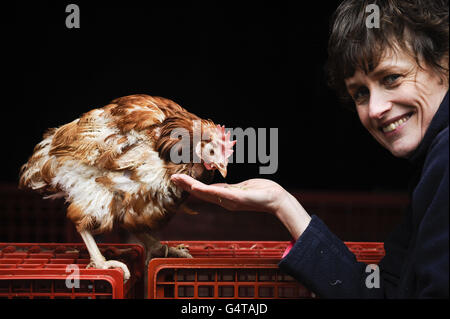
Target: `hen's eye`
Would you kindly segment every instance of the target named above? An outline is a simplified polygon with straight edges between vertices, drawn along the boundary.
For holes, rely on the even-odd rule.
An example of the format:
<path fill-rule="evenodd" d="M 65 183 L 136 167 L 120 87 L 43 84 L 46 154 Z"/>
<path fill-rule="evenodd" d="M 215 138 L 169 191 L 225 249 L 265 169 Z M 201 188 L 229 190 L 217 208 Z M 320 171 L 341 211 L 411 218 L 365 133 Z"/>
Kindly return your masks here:
<path fill-rule="evenodd" d="M 214 150 L 212 149 L 211 148 L 210 153 L 211 156 L 214 155 Z"/>

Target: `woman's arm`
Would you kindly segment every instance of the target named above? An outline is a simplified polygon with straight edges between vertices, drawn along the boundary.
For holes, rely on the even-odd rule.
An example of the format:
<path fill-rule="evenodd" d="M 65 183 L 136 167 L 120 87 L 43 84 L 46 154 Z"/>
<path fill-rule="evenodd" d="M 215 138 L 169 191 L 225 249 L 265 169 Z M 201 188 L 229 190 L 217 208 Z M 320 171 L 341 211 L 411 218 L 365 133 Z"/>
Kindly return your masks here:
<path fill-rule="evenodd" d="M 296 198 L 286 191 L 284 191 L 283 196 L 283 200 L 279 204 L 277 209 L 274 213 L 287 229 L 295 240 L 299 238 L 308 226 L 311 220 L 310 216 L 298 201 Z"/>
<path fill-rule="evenodd" d="M 316 293 L 319 297 L 332 298 L 358 298 L 362 297 L 383 298 L 383 289 L 367 289 L 364 283 L 367 276 L 365 264 L 359 263 L 343 242 L 331 233 L 317 216 L 310 217 L 298 201 L 278 184 L 266 179 L 252 179 L 236 184 L 220 184 L 206 185 L 186 175 L 172 175 L 172 181 L 177 185 L 197 197 L 206 201 L 220 205 L 229 210 L 246 210 L 266 212 L 271 213 L 278 217 L 296 241 L 290 252 L 280 262 L 279 267 Z"/>

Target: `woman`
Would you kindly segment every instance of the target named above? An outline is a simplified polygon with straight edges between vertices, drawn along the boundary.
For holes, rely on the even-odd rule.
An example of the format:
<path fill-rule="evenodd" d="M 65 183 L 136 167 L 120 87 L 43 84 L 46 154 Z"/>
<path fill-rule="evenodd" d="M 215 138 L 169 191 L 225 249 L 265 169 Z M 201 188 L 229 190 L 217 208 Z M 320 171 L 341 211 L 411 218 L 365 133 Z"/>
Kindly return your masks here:
<path fill-rule="evenodd" d="M 411 182 L 411 204 L 401 223 L 385 244 L 386 255 L 379 265 L 381 280 L 378 288 L 366 284 L 367 275 L 366 265 L 358 262 L 342 241 L 335 237 L 317 216 L 310 216 L 296 199 L 275 182 L 263 179 L 252 179 L 229 187 L 225 184 L 205 185 L 185 175 L 173 175 L 173 181 L 197 197 L 220 205 L 231 210 L 253 210 L 269 212 L 277 216 L 287 228 L 296 241 L 292 248 L 279 264 L 280 268 L 303 283 L 321 298 L 385 298 L 449 297 L 449 201 L 448 154 L 448 2 L 435 0 L 423 1 L 387 0 L 374 2 L 379 9 L 380 28 L 370 28 L 366 25 L 368 1 L 349 0 L 343 2 L 335 13 L 329 45 L 329 58 L 328 65 L 330 82 L 344 98 L 350 98 L 363 125 L 377 141 L 395 156 L 408 159 L 417 168 Z"/>

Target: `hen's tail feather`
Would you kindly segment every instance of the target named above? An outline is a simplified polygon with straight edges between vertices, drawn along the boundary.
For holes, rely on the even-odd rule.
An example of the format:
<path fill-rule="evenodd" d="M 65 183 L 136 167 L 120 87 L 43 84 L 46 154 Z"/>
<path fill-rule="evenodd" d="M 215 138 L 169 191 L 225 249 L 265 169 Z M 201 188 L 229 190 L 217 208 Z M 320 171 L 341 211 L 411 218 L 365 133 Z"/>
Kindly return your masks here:
<path fill-rule="evenodd" d="M 51 190 L 51 183 L 54 167 L 54 158 L 49 153 L 54 133 L 56 129 L 49 129 L 44 135 L 44 139 L 35 147 L 32 155 L 27 162 L 21 167 L 20 171 L 19 188 L 22 189 L 30 188 L 42 192 Z"/>

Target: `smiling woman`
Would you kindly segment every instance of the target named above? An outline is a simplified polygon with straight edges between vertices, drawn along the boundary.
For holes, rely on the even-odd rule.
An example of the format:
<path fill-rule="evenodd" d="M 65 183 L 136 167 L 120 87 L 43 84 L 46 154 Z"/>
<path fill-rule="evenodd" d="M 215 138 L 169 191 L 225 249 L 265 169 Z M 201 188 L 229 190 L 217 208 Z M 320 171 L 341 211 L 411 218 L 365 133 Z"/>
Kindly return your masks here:
<path fill-rule="evenodd" d="M 438 0 L 344 0 L 336 11 L 329 43 L 329 59 L 328 63 L 330 83 L 346 101 L 352 100 L 362 124 L 379 143 L 397 157 L 407 158 L 415 167 L 410 184 L 411 204 L 402 222 L 385 243 L 386 256 L 379 264 L 380 286 L 367 285 L 366 265 L 358 262 L 342 241 L 335 236 L 316 215 L 311 217 L 296 199 L 275 182 L 262 179 L 252 179 L 232 186 L 224 184 L 205 185 L 187 176 L 177 175 L 171 178 L 181 187 L 198 197 L 232 210 L 254 210 L 272 213 L 280 219 L 296 241 L 292 248 L 279 263 L 280 268 L 298 280 L 322 298 L 449 298 L 449 204 L 448 53 L 448 1 Z M 366 28 L 366 8 L 369 4 L 378 6 L 380 15 L 380 28 Z"/>

